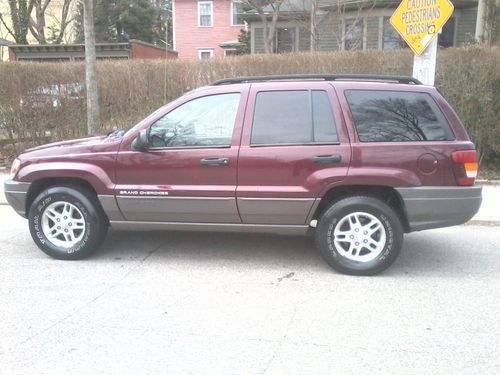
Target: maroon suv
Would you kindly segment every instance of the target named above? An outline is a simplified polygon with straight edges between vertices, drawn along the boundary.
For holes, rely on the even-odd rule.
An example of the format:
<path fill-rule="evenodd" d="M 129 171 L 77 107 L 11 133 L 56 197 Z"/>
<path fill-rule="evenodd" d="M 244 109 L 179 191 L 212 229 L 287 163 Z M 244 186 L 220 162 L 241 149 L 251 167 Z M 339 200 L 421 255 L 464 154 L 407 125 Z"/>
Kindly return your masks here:
<path fill-rule="evenodd" d="M 477 212 L 481 202 L 481 187 L 474 186 L 477 169 L 476 151 L 457 115 L 436 89 L 406 77 L 335 75 L 304 75 L 296 76 L 243 77 L 223 80 L 190 92 L 161 108 L 127 131 L 118 131 L 109 135 L 55 143 L 27 150 L 12 165 L 12 179 L 5 183 L 6 197 L 14 209 L 29 220 L 29 228 L 35 242 L 46 254 L 59 259 L 78 259 L 88 256 L 101 244 L 110 225 L 116 229 L 155 229 L 265 232 L 288 234 L 313 234 L 324 258 L 335 269 L 345 273 L 364 275 L 380 272 L 394 261 L 401 249 L 404 233 L 465 223 Z"/>

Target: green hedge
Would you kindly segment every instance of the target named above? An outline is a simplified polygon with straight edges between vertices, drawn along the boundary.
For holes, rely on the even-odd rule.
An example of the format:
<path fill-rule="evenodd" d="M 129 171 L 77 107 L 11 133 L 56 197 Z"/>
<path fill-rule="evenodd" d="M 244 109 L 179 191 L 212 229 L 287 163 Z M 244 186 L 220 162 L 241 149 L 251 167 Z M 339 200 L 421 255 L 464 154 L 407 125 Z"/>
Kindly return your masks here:
<path fill-rule="evenodd" d="M 389 51 L 306 53 L 244 56 L 204 61 L 179 61 L 139 60 L 98 62 L 101 122 L 102 132 L 117 128 L 130 126 L 158 107 L 189 90 L 222 78 L 243 75 L 254 75 L 296 73 L 355 73 L 412 75 L 412 53 L 407 50 Z M 0 156 L 8 161 L 26 147 L 54 140 L 65 139 L 86 135 L 86 116 L 84 92 L 84 63 L 16 63 L 0 63 Z M 475 47 L 439 51 L 436 84 L 457 111 L 479 149 L 482 162 L 499 163 L 500 131 L 498 116 L 500 101 L 500 50 Z M 73 96 L 66 93 L 53 96 L 55 104 L 43 94 L 55 87 L 77 89 Z M 78 94 L 78 85 L 82 91 Z"/>

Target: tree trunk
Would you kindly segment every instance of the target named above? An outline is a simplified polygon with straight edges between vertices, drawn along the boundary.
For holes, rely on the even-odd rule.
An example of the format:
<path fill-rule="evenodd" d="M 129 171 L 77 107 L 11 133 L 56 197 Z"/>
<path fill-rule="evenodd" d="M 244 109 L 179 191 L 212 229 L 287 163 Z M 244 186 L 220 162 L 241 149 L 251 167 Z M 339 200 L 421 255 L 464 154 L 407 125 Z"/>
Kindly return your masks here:
<path fill-rule="evenodd" d="M 272 52 L 273 43 L 272 45 L 273 38 L 269 39 L 268 34 L 269 36 L 268 27 L 268 23 L 267 18 L 265 15 L 261 15 L 261 20 L 263 24 L 263 35 L 264 51 L 267 55 L 267 53 L 272 53 L 273 51 Z"/>
<path fill-rule="evenodd" d="M 279 8 L 281 4 L 280 2 L 274 9 L 271 20 L 269 21 L 266 14 L 262 10 L 258 10 L 259 15 L 263 24 L 263 35 L 264 49 L 265 53 L 275 53 L 277 48 L 273 45 L 276 37 L 276 26 L 279 16 Z"/>
<path fill-rule="evenodd" d="M 4 18 L 0 13 L 0 23 L 3 24 L 8 31 L 15 39 L 16 43 L 21 44 L 28 44 L 27 35 L 29 28 L 30 16 L 33 5 L 32 1 L 28 2 L 27 0 L 8 0 L 11 21 L 12 23 L 12 29 L 10 29 Z"/>
<path fill-rule="evenodd" d="M 37 6 L 35 9 L 36 22 L 35 24 L 36 34 L 38 35 L 35 35 L 40 45 L 41 44 L 46 44 L 45 31 L 45 14 L 44 10 Z"/>
<path fill-rule="evenodd" d="M 93 135 L 97 133 L 99 129 L 99 112 L 98 93 L 96 69 L 96 58 L 95 37 L 93 13 L 93 0 L 83 0 L 84 10 L 84 26 L 85 48 L 86 83 L 87 101 L 87 124 L 88 134 Z"/>

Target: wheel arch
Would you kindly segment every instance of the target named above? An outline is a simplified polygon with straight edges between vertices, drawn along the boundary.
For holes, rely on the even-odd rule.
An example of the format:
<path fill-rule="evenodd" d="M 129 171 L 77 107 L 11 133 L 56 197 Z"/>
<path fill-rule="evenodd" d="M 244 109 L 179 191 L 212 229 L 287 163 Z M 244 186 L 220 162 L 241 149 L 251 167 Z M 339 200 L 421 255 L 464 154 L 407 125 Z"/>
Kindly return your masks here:
<path fill-rule="evenodd" d="M 72 186 L 78 188 L 82 188 L 86 190 L 94 196 L 95 196 L 95 203 L 99 205 L 98 207 L 102 210 L 102 206 L 97 198 L 97 194 L 95 190 L 91 184 L 86 180 L 82 178 L 68 177 L 48 177 L 33 181 L 27 193 L 26 206 L 26 212 L 29 212 L 31 205 L 37 196 L 43 191 L 51 187 L 60 186 Z"/>
<path fill-rule="evenodd" d="M 318 220 L 326 209 L 336 202 L 350 196 L 366 196 L 378 199 L 390 205 L 396 212 L 401 220 L 405 233 L 410 231 L 407 215 L 404 203 L 400 195 L 393 187 L 374 185 L 347 185 L 334 187 L 327 191 L 321 199 L 319 204 L 314 213 L 312 219 L 314 220 Z"/>

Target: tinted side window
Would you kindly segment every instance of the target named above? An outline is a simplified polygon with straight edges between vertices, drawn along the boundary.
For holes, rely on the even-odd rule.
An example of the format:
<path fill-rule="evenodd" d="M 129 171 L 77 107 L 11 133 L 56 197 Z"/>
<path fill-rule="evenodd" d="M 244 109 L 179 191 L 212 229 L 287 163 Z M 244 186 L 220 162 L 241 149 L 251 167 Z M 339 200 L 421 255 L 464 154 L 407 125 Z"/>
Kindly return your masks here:
<path fill-rule="evenodd" d="M 154 147 L 194 147 L 229 146 L 231 142 L 234 125 L 240 99 L 240 93 L 214 95 L 198 98 L 183 104 L 170 112 L 157 121 L 151 126 L 149 135 L 150 141 Z"/>
<path fill-rule="evenodd" d="M 319 143 L 329 143 L 338 141 L 333 115 L 327 93 L 319 90 L 315 91 L 300 90 L 296 91 L 286 91 L 258 92 L 256 99 L 253 123 L 251 143 L 255 145 L 270 144 L 296 144 Z"/>
<path fill-rule="evenodd" d="M 430 141 L 453 140 L 454 136 L 445 118 L 433 100 L 428 94 L 424 93 L 389 91 L 373 91 L 351 90 L 345 92 L 361 142 L 416 141 Z"/>
<path fill-rule="evenodd" d="M 337 134 L 330 102 L 327 93 L 324 91 L 312 91 L 312 106 L 314 131 L 313 138 L 315 142 L 338 142 L 338 138 Z"/>

